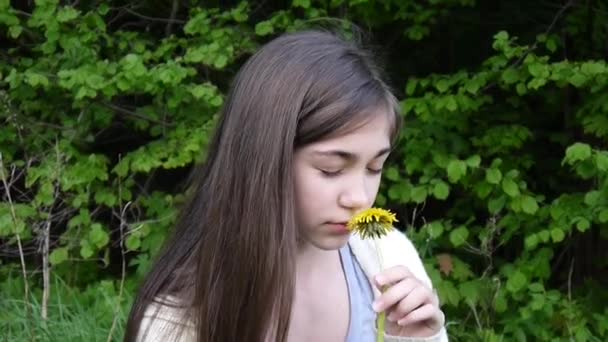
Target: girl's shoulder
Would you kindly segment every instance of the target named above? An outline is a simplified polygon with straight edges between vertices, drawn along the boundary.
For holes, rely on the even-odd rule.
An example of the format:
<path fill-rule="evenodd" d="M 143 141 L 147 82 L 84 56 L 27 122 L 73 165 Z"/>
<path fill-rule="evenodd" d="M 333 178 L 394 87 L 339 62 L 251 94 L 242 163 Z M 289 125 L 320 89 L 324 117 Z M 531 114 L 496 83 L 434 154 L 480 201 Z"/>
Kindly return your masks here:
<path fill-rule="evenodd" d="M 157 298 L 151 303 L 147 307 L 142 318 L 137 338 L 137 342 L 164 342 L 169 341 L 184 342 L 195 341 L 195 327 L 189 320 L 184 308 L 179 306 L 179 300 L 173 296 L 166 296 Z"/>
<path fill-rule="evenodd" d="M 405 266 L 419 279 L 432 288 L 431 281 L 425 269 L 422 261 L 417 250 L 409 238 L 403 233 L 393 228 L 388 234 L 378 239 L 363 239 L 357 234 L 353 234 L 349 240 L 349 244 L 354 255 L 368 277 L 372 277 L 384 269 L 400 265 Z"/>

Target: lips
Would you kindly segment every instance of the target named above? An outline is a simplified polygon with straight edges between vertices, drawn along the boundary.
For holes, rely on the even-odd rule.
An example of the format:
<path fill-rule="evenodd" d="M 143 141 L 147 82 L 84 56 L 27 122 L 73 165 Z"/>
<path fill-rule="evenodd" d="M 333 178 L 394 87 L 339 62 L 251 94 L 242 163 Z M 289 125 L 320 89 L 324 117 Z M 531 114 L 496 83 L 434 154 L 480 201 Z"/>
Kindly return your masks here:
<path fill-rule="evenodd" d="M 328 226 L 331 228 L 332 232 L 339 233 L 345 233 L 349 232 L 348 228 L 347 227 L 347 222 L 328 222 Z"/>

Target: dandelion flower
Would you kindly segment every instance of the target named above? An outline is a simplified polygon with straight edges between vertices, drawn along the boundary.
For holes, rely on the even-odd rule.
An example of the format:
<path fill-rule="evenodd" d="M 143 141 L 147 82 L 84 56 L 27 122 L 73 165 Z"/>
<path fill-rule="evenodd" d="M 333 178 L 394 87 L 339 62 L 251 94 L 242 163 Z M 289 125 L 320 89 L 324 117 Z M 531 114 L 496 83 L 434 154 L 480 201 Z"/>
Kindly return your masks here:
<path fill-rule="evenodd" d="M 398 221 L 396 218 L 395 214 L 387 210 L 379 208 L 369 208 L 353 216 L 346 225 L 348 229 L 357 233 L 364 239 L 369 238 L 378 238 L 387 234 L 393 227 L 393 223 Z"/>
<path fill-rule="evenodd" d="M 379 208 L 369 208 L 353 216 L 346 225 L 348 229 L 357 233 L 364 239 L 371 238 L 379 238 L 389 233 L 389 231 L 393 229 L 393 223 L 398 221 L 396 218 L 395 214 L 387 210 Z M 376 322 L 377 328 L 376 342 L 384 342 L 386 313 L 382 312 L 378 314 Z M 382 260 L 380 250 L 378 246 L 376 246 L 381 267 L 382 269 Z M 381 291 L 384 292 L 386 288 L 382 288 Z M 376 244 L 379 242 L 376 239 Z"/>

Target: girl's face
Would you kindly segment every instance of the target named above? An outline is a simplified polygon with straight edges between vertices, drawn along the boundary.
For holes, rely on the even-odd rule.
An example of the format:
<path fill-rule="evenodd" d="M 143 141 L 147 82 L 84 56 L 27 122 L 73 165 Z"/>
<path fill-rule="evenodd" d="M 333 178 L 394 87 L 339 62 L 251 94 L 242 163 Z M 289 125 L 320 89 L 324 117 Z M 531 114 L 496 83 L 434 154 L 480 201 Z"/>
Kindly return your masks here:
<path fill-rule="evenodd" d="M 388 113 L 378 109 L 368 122 L 349 133 L 310 144 L 296 150 L 294 158 L 295 176 L 296 210 L 301 240 L 323 250 L 339 249 L 347 242 L 350 234 L 346 229 L 346 223 L 355 212 L 371 207 L 375 200 L 380 182 L 383 165 L 390 151 L 390 131 L 391 127 Z"/>

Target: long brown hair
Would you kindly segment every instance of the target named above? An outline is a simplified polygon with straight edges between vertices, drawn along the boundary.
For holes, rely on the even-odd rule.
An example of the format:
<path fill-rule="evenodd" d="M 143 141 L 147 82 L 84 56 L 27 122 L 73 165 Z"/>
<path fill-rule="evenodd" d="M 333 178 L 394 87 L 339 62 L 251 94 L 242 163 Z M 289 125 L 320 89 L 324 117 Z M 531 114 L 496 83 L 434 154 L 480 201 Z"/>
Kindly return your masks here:
<path fill-rule="evenodd" d="M 198 341 L 211 342 L 286 340 L 294 290 L 297 229 L 293 172 L 293 154 L 297 148 L 328 137 L 344 133 L 367 120 L 374 109 L 385 108 L 390 113 L 396 136 L 400 122 L 396 101 L 367 52 L 354 43 L 327 32 L 305 31 L 280 36 L 264 46 L 247 61 L 234 79 L 205 164 L 193 171 L 190 199 L 181 212 L 174 235 L 168 242 L 140 289 L 129 318 L 125 341 L 135 341 L 146 306 L 159 298 L 170 295 L 178 298 L 189 321 L 194 325 Z"/>

